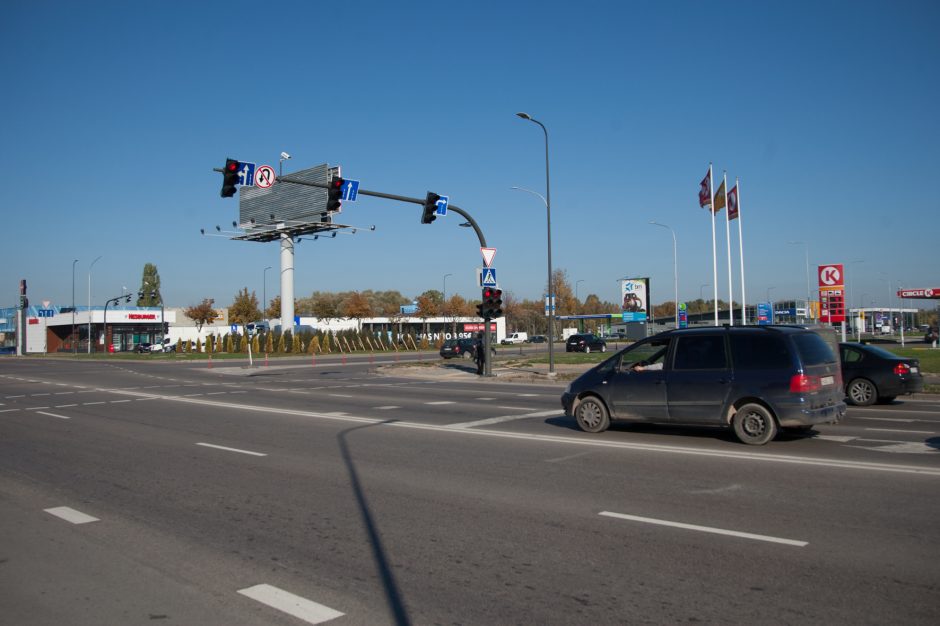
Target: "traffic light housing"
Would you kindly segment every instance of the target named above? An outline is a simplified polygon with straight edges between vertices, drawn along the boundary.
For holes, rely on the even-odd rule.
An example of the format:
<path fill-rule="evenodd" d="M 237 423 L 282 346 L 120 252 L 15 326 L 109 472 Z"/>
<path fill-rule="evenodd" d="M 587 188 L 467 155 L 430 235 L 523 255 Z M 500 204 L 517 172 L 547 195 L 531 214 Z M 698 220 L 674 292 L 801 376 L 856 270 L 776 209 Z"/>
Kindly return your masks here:
<path fill-rule="evenodd" d="M 421 224 L 431 224 L 436 218 L 437 204 L 441 197 L 440 195 L 433 192 L 428 192 L 426 198 L 423 208 L 423 212 L 421 220 Z"/>
<path fill-rule="evenodd" d="M 487 287 L 482 289 L 482 302 L 478 309 L 480 316 L 486 319 L 493 319 L 503 316 L 502 305 L 502 290 L 494 288 Z"/>
<path fill-rule="evenodd" d="M 168 334 L 169 328 L 169 323 L 167 322 L 163 322 L 163 333 L 164 335 Z"/>
<path fill-rule="evenodd" d="M 237 190 L 235 186 L 239 184 L 239 173 L 240 165 L 239 161 L 232 159 L 227 159 L 223 171 L 223 183 L 220 194 L 224 198 L 233 197 Z"/>
<path fill-rule="evenodd" d="M 329 182 L 326 210 L 329 213 L 341 211 L 344 179 L 340 178 L 334 178 Z"/>

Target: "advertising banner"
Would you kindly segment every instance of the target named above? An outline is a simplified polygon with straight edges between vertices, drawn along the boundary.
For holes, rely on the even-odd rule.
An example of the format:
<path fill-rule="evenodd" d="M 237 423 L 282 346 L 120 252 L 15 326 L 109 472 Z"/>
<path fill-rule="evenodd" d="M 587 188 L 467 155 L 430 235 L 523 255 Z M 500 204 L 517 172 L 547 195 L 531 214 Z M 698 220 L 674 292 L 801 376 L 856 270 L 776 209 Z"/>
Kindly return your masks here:
<path fill-rule="evenodd" d="M 623 322 L 635 322 L 646 321 L 649 316 L 649 277 L 641 278 L 625 279 L 621 280 L 621 294 L 623 317 Z"/>

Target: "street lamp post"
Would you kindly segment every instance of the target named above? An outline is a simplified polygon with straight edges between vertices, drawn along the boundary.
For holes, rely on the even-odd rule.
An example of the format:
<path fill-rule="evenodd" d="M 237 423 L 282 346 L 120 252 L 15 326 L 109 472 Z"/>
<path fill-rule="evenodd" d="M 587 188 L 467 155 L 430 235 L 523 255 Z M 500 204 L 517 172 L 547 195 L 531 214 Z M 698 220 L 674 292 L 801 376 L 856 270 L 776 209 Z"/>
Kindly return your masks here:
<path fill-rule="evenodd" d="M 650 219 L 649 224 L 659 226 L 667 229 L 671 232 L 674 246 L 674 278 L 675 300 L 675 328 L 679 328 L 678 299 L 678 280 L 677 257 L 677 241 L 675 231 L 670 227 L 664 224 L 659 223 Z"/>
<path fill-rule="evenodd" d="M 552 276 L 551 216 L 550 193 L 549 160 L 549 146 L 547 129 L 543 124 L 526 113 L 520 112 L 515 114 L 522 119 L 527 120 L 539 125 L 542 128 L 545 138 L 546 194 L 544 198 L 547 212 L 547 234 L 548 296 L 549 300 L 548 309 L 549 376 L 555 376 L 554 359 L 554 335 L 553 330 L 555 313 L 554 308 L 554 294 Z"/>
<path fill-rule="evenodd" d="M 580 283 L 586 281 L 586 279 L 580 279 L 575 282 L 575 291 L 576 299 L 580 306 L 580 301 L 578 293 L 578 288 Z"/>
<path fill-rule="evenodd" d="M 75 267 L 79 259 L 74 259 L 72 267 L 72 324 L 70 337 L 71 339 L 73 350 L 73 354 L 77 354 L 77 346 L 75 342 Z"/>
<path fill-rule="evenodd" d="M 790 241 L 787 243 L 794 245 L 803 245 L 805 250 L 805 265 L 807 298 L 806 303 L 806 317 L 811 320 L 812 318 L 811 295 L 809 265 L 809 252 L 808 243 L 804 241 Z"/>
<path fill-rule="evenodd" d="M 266 272 L 272 268 L 272 266 L 266 266 L 263 271 L 263 289 L 262 314 L 263 321 L 265 322 L 265 332 L 267 332 L 267 320 L 266 311 L 267 307 L 266 292 Z"/>
<path fill-rule="evenodd" d="M 87 350 L 88 354 L 91 354 L 92 331 L 92 321 L 91 298 L 91 271 L 96 262 L 102 258 L 100 254 L 89 266 L 88 275 L 88 312 L 87 310 L 88 318 L 88 341 Z"/>

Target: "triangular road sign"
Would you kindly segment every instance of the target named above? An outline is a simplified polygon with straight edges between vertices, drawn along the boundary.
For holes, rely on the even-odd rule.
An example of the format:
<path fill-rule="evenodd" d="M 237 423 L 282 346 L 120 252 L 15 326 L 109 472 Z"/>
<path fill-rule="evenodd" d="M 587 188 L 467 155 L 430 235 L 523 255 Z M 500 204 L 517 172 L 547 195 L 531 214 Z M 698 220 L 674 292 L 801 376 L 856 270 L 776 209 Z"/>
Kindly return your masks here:
<path fill-rule="evenodd" d="M 480 249 L 485 267 L 490 267 L 497 251 L 497 248 L 491 248 L 481 247 Z"/>

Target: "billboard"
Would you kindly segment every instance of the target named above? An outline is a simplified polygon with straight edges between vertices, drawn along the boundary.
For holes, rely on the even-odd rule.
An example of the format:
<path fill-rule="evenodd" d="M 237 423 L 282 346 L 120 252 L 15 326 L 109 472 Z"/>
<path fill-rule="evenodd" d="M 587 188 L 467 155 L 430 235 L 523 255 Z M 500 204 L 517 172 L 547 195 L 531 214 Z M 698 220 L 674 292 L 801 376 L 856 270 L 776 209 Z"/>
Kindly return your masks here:
<path fill-rule="evenodd" d="M 821 313 L 819 318 L 822 322 L 831 323 L 840 323 L 845 321 L 845 315 L 844 264 L 828 264 L 818 266 L 817 271 Z"/>
<path fill-rule="evenodd" d="M 257 227 L 274 223 L 284 223 L 294 225 L 320 222 L 322 215 L 326 212 L 327 192 L 325 188 L 312 187 L 284 182 L 265 188 L 254 186 L 242 186 L 239 195 L 239 225 L 247 231 Z M 327 164 L 317 166 L 285 175 L 292 179 L 327 184 L 329 177 L 329 168 Z"/>
<path fill-rule="evenodd" d="M 622 304 L 622 316 L 624 322 L 636 322 L 647 321 L 649 314 L 649 277 L 641 278 L 622 279 L 620 293 Z"/>

